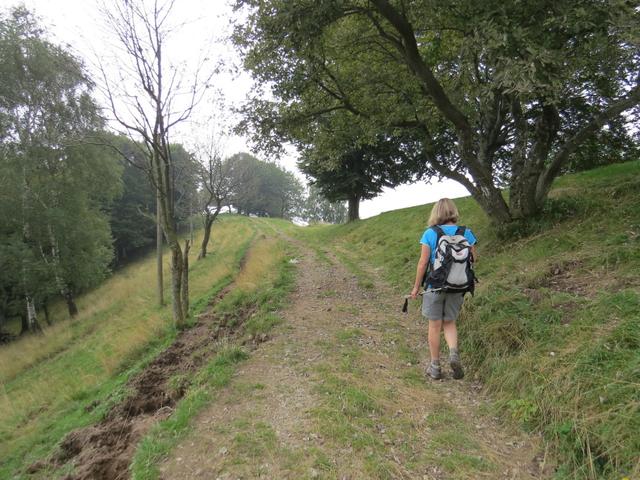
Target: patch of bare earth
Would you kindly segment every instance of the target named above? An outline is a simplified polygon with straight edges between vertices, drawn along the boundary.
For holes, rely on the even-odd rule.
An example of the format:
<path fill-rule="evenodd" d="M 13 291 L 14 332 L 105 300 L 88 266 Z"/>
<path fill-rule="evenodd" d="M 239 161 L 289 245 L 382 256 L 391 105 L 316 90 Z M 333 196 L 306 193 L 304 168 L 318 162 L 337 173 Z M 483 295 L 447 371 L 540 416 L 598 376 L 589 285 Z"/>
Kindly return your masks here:
<path fill-rule="evenodd" d="M 379 478 L 424 479 L 511 479 L 548 478 L 546 459 L 538 438 L 510 431 L 496 418 L 481 413 L 486 403 L 478 384 L 467 380 L 426 381 L 422 373 L 423 365 L 406 359 L 413 351 L 422 362 L 427 358 L 426 326 L 417 313 L 404 317 L 400 312 L 401 300 L 371 273 L 375 289 L 360 289 L 356 277 L 334 258 L 331 264 L 321 262 L 308 250 L 300 247 L 304 252 L 299 261 L 295 291 L 287 309 L 281 313 L 285 321 L 273 335 L 270 342 L 262 344 L 241 367 L 228 387 L 221 391 L 215 401 L 195 419 L 192 432 L 160 467 L 161 479 L 204 479 L 221 480 L 261 478 L 276 479 L 332 478 L 341 480 Z M 365 395 L 363 406 L 358 406 L 358 395 Z"/>
<path fill-rule="evenodd" d="M 57 453 L 50 460 L 37 462 L 28 468 L 28 473 L 35 473 L 44 469 L 55 469 L 71 462 L 74 466 L 73 473 L 67 475 L 64 480 L 120 480 L 129 478 L 129 467 L 138 442 L 156 422 L 170 415 L 176 403 L 184 396 L 187 386 L 170 381 L 196 371 L 214 354 L 216 346 L 221 339 L 233 338 L 241 323 L 234 324 L 233 328 L 227 327 L 224 320 L 212 313 L 212 306 L 229 291 L 228 286 L 215 299 L 205 313 L 201 315 L 193 328 L 180 332 L 174 342 L 129 382 L 128 386 L 133 392 L 127 398 L 113 407 L 101 422 L 72 432 L 64 438 Z M 95 404 L 87 408 L 96 408 Z"/>

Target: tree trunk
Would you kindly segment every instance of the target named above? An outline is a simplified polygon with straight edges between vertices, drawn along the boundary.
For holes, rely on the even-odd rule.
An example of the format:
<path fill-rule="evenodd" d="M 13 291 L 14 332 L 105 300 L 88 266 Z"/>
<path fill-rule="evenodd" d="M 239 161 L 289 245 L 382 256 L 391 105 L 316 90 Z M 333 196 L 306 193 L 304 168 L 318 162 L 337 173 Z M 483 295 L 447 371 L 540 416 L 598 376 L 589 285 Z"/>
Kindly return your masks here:
<path fill-rule="evenodd" d="M 471 191 L 473 197 L 478 203 L 488 217 L 492 224 L 497 225 L 509 223 L 512 219 L 508 206 L 504 199 L 500 190 L 493 186 L 489 187 L 482 186 Z"/>
<path fill-rule="evenodd" d="M 78 310 L 73 294 L 69 288 L 67 286 L 65 297 L 64 297 L 66 302 L 69 314 L 72 319 L 76 317 L 78 313 Z"/>
<path fill-rule="evenodd" d="M 21 327 L 20 334 L 21 336 L 26 334 L 29 333 L 29 325 L 27 317 L 27 316 L 24 312 L 20 314 L 21 320 Z"/>
<path fill-rule="evenodd" d="M 208 214 L 205 220 L 204 234 L 200 252 L 197 259 L 199 260 L 205 258 L 207 254 L 207 249 L 210 238 L 210 234 L 213 222 L 213 220 Z"/>
<path fill-rule="evenodd" d="M 182 278 L 182 282 L 181 289 L 182 287 L 181 297 L 183 316 L 185 320 L 188 318 L 189 312 L 189 277 L 188 273 L 189 269 L 189 254 L 191 243 L 189 240 L 185 240 L 185 246 L 183 255 Z"/>
<path fill-rule="evenodd" d="M 208 244 L 209 243 L 212 226 L 222 208 L 222 206 L 219 202 L 214 213 L 207 212 L 205 220 L 204 236 L 203 239 L 200 252 L 198 256 L 198 260 L 206 257 Z"/>
<path fill-rule="evenodd" d="M 45 301 L 42 306 L 45 317 L 45 321 L 49 327 L 50 326 L 53 325 L 52 324 L 48 308 L 48 303 L 49 302 Z"/>
<path fill-rule="evenodd" d="M 157 296 L 159 305 L 164 306 L 163 275 L 163 254 L 162 250 L 163 244 L 163 236 L 161 220 L 161 207 L 162 209 L 160 191 L 156 188 L 156 242 L 157 264 Z"/>
<path fill-rule="evenodd" d="M 359 220 L 359 205 L 360 199 L 358 195 L 352 195 L 348 200 L 348 222 Z"/>
<path fill-rule="evenodd" d="M 170 245 L 171 255 L 171 265 L 172 305 L 174 324 L 175 328 L 183 328 L 185 319 L 184 314 L 184 304 L 182 295 L 183 289 L 183 274 L 184 260 L 180 246 L 177 239 L 171 241 Z"/>
<path fill-rule="evenodd" d="M 25 298 L 27 317 L 27 325 L 28 331 L 32 333 L 41 332 L 42 330 L 39 324 L 36 311 L 35 304 L 32 297 L 26 295 Z"/>

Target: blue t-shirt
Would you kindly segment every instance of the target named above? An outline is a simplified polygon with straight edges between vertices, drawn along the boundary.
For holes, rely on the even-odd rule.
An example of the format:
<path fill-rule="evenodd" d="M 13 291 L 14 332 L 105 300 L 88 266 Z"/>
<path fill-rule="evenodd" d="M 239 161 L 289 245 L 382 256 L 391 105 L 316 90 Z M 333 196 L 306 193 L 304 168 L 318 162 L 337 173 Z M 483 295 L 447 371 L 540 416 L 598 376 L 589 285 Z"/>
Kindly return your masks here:
<path fill-rule="evenodd" d="M 430 262 L 432 266 L 435 261 L 437 235 L 436 231 L 430 226 L 423 234 L 419 243 L 430 246 Z M 440 225 L 440 226 L 446 235 L 454 235 L 459 225 Z M 464 234 L 465 238 L 469 241 L 470 245 L 476 244 L 477 240 L 471 230 L 467 227 Z"/>

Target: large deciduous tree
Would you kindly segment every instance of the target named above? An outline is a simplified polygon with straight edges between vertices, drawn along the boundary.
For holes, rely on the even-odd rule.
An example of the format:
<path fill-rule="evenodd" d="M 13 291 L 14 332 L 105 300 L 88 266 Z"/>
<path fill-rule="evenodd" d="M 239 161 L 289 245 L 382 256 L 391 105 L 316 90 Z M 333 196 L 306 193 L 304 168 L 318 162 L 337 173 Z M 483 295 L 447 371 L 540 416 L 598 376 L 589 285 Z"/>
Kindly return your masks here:
<path fill-rule="evenodd" d="M 288 139 L 303 148 L 316 142 L 318 127 L 336 112 L 343 112 L 352 120 L 336 126 L 347 130 L 354 125 L 366 133 L 360 143 L 371 143 L 375 136 L 393 129 L 419 132 L 425 175 L 452 178 L 465 186 L 495 223 L 534 215 L 542 207 L 554 179 L 608 122 L 637 119 L 640 96 L 640 11 L 630 2 L 616 2 L 560 0 L 532 2 L 513 0 L 460 1 L 348 0 L 311 2 L 304 0 L 237 0 L 237 7 L 248 9 L 248 21 L 236 31 L 235 40 L 244 53 L 245 64 L 260 85 L 271 85 L 273 100 L 264 100 L 260 91 L 245 109 L 245 124 L 262 146 L 270 149 Z M 509 190 L 508 201 L 501 192 L 506 186 Z M 624 137 L 628 131 L 619 128 L 618 133 Z"/>
<path fill-rule="evenodd" d="M 210 240 L 212 227 L 223 207 L 228 206 L 235 191 L 248 179 L 249 171 L 245 168 L 238 169 L 233 159 L 224 159 L 222 155 L 222 147 L 221 140 L 212 135 L 207 142 L 203 142 L 198 149 L 197 158 L 200 163 L 199 170 L 200 200 L 199 209 L 202 214 L 204 231 L 200 251 L 198 256 L 199 260 L 206 257 L 208 245 Z"/>
<path fill-rule="evenodd" d="M 384 187 L 393 187 L 412 180 L 421 169 L 421 158 L 419 145 L 409 136 L 402 137 L 398 136 L 378 135 L 367 143 L 359 143 L 357 137 L 348 136 L 340 141 L 340 135 L 323 133 L 327 138 L 322 145 L 317 141 L 303 149 L 298 167 L 311 178 L 311 184 L 318 188 L 330 202 L 348 201 L 348 222 L 359 219 L 359 201 L 373 198 L 382 192 Z"/>

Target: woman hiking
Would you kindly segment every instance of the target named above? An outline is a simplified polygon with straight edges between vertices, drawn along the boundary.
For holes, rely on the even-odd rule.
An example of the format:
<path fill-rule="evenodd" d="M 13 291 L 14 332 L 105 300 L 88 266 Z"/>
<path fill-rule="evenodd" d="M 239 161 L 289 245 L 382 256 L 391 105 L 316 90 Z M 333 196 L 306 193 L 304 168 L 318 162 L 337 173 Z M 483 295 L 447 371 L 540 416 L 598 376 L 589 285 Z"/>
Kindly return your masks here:
<path fill-rule="evenodd" d="M 447 287 L 448 283 L 438 276 L 439 266 L 442 258 L 436 263 L 436 255 L 439 245 L 446 241 L 459 242 L 466 251 L 461 255 L 471 255 L 469 262 L 477 261 L 476 238 L 470 229 L 457 226 L 459 214 L 454 202 L 447 198 L 442 198 L 434 205 L 429 218 L 428 225 L 420 240 L 421 253 L 417 268 L 415 281 L 410 297 L 416 300 L 428 266 L 430 272 L 423 297 L 422 312 L 423 316 L 428 319 L 428 339 L 430 355 L 430 363 L 426 370 L 426 374 L 433 379 L 442 379 L 440 360 L 440 331 L 444 329 L 444 334 L 450 353 L 449 362 L 455 379 L 462 379 L 464 374 L 458 350 L 458 340 L 456 323 L 466 291 L 473 291 L 473 271 L 465 270 L 469 276 L 470 287 L 462 292 Z M 462 238 L 455 235 L 462 235 Z"/>

